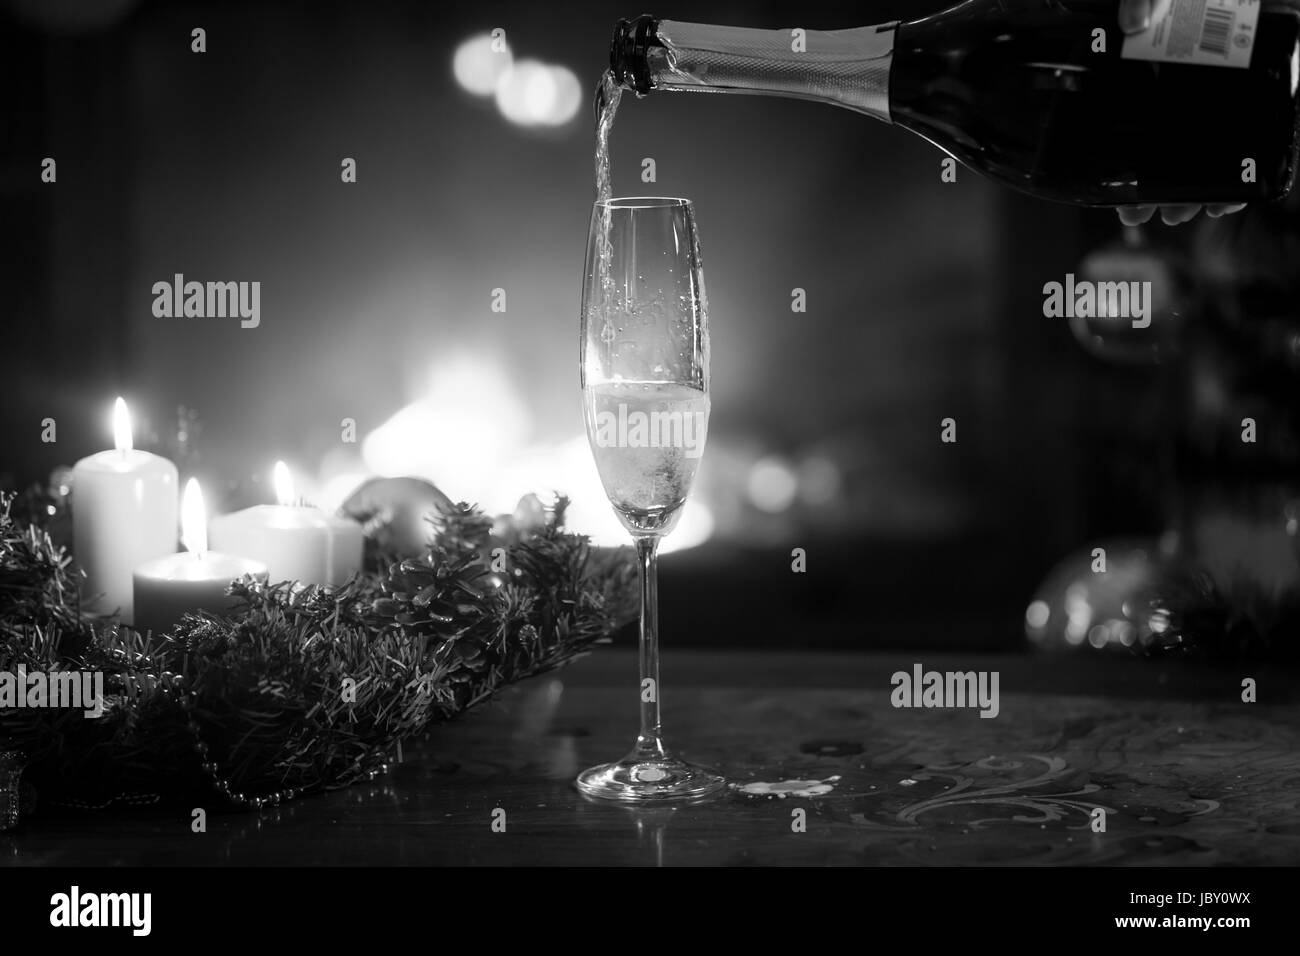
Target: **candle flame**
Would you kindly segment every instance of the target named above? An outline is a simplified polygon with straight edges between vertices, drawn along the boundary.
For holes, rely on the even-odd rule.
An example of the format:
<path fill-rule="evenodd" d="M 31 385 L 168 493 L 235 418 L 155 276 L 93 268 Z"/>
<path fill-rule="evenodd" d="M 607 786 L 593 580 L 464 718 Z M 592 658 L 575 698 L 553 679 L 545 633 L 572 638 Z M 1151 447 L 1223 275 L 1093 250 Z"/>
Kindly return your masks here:
<path fill-rule="evenodd" d="M 114 446 L 118 451 L 130 451 L 133 447 L 133 440 L 131 420 L 128 408 L 123 398 L 119 396 L 115 402 L 113 417 Z"/>
<path fill-rule="evenodd" d="M 201 490 L 196 479 L 190 478 L 187 483 L 183 492 L 181 509 L 182 543 L 187 550 L 201 556 L 207 549 L 207 533 L 205 508 Z"/>
<path fill-rule="evenodd" d="M 274 466 L 273 473 L 273 481 L 278 504 L 285 506 L 290 506 L 295 504 L 294 486 L 289 468 L 283 461 L 277 461 Z"/>

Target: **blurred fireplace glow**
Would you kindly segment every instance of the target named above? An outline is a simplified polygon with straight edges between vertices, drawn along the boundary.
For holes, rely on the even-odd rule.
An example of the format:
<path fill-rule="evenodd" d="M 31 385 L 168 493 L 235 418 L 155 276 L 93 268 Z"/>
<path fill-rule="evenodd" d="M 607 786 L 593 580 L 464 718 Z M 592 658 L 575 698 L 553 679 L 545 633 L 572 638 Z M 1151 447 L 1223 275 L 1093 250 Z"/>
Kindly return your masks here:
<path fill-rule="evenodd" d="M 501 464 L 530 439 L 533 428 L 530 413 L 504 369 L 497 361 L 463 352 L 438 360 L 430 371 L 424 393 L 363 439 L 361 454 L 369 471 L 382 476 L 419 476 L 431 480 L 453 499 L 475 501 L 496 478 Z"/>
<path fill-rule="evenodd" d="M 616 517 L 604 492 L 584 433 L 552 444 L 533 442 L 533 423 L 529 410 L 503 365 L 487 356 L 463 353 L 439 359 L 431 370 L 424 395 L 399 410 L 362 440 L 363 467 L 369 474 L 394 477 L 411 476 L 428 479 L 453 499 L 479 504 L 488 514 L 512 513 L 521 496 L 535 492 L 546 501 L 552 493 L 562 493 L 571 499 L 566 521 L 569 529 L 590 535 L 594 543 L 611 547 L 630 543 L 630 537 Z M 711 512 L 702 502 L 693 499 L 686 505 L 678 526 L 663 542 L 662 552 L 678 551 L 701 544 L 711 536 L 715 524 Z M 321 481 L 320 503 L 335 507 L 366 476 L 345 470 Z"/>

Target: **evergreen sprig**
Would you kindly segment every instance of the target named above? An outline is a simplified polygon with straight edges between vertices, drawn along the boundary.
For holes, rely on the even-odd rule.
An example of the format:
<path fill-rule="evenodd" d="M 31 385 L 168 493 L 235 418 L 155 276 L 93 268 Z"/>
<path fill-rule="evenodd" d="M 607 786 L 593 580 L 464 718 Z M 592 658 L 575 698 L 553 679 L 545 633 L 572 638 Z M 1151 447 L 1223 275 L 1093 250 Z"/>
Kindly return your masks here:
<path fill-rule="evenodd" d="M 350 784 L 381 768 L 399 742 L 472 710 L 509 684 L 567 664 L 633 618 L 635 569 L 627 552 L 593 549 L 585 537 L 562 530 L 566 501 L 560 498 L 542 526 L 494 539 L 491 520 L 470 504 L 460 503 L 441 514 L 428 551 L 337 587 L 268 584 L 249 578 L 231 583 L 238 608 L 227 616 L 187 614 L 170 635 L 142 635 L 128 627 L 94 621 L 81 614 L 75 567 L 37 522 L 14 518 L 10 498 L 0 500 L 0 668 L 103 670 L 107 700 L 103 718 L 87 720 L 80 711 L 33 709 L 0 711 L 0 743 L 23 750 L 29 760 L 26 776 L 49 800 L 104 804 L 133 793 L 190 798 L 217 784 L 242 804 L 273 794 L 311 792 Z"/>
<path fill-rule="evenodd" d="M 45 529 L 12 517 L 15 496 L 0 494 L 0 634 L 7 638 L 15 630 L 47 629 L 54 628 L 78 633 L 85 627 L 80 614 L 77 580 L 70 555 L 54 543 Z"/>

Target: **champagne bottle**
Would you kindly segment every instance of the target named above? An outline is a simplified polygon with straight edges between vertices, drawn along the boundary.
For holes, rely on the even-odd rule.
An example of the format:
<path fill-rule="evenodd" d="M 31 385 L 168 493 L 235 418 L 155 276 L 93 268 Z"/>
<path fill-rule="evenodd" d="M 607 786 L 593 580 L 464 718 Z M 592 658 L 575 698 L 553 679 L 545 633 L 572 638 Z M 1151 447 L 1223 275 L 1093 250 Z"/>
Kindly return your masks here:
<path fill-rule="evenodd" d="M 1300 0 L 1174 0 L 1170 14 L 1140 34 L 1125 37 L 1118 24 L 1118 0 L 968 0 L 932 16 L 846 30 L 764 30 L 686 23 L 643 16 L 617 25 L 609 58 L 615 82 L 641 96 L 655 90 L 758 93 L 802 98 L 846 107 L 917 133 L 965 165 L 1002 183 L 1046 199 L 1088 206 L 1185 203 L 1234 203 L 1285 197 L 1293 182 L 1300 134 Z"/>

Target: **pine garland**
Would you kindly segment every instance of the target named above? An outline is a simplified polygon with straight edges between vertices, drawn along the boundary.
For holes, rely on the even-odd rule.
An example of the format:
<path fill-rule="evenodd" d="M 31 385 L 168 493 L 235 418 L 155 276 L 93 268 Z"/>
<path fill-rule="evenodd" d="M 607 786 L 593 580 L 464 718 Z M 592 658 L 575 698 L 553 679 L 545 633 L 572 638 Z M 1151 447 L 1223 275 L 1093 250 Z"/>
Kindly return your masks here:
<path fill-rule="evenodd" d="M 13 497 L 0 496 L 0 671 L 102 671 L 105 676 L 105 713 L 96 720 L 69 709 L 0 709 L 0 749 L 19 749 L 27 758 L 25 777 L 46 801 L 104 805 L 119 800 L 196 798 L 217 789 L 240 807 L 351 784 L 381 771 L 400 742 L 483 704 L 506 685 L 568 664 L 634 617 L 636 571 L 627 551 L 594 550 L 585 537 L 562 530 L 566 499 L 559 499 L 543 525 L 494 539 L 489 518 L 464 502 L 442 512 L 432 545 L 422 557 L 382 561 L 342 587 L 271 585 L 247 578 L 230 585 L 240 604 L 231 615 L 187 614 L 171 634 L 146 636 L 128 627 L 89 619 L 79 610 L 78 576 L 71 559 L 40 524 L 44 508 L 32 507 L 28 519 L 12 516 Z"/>

